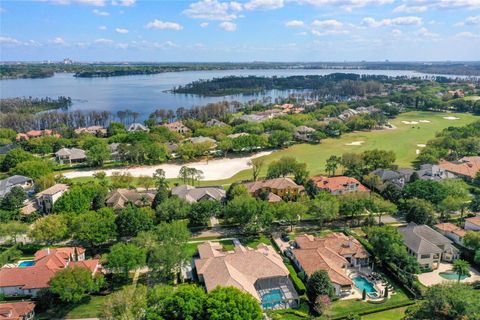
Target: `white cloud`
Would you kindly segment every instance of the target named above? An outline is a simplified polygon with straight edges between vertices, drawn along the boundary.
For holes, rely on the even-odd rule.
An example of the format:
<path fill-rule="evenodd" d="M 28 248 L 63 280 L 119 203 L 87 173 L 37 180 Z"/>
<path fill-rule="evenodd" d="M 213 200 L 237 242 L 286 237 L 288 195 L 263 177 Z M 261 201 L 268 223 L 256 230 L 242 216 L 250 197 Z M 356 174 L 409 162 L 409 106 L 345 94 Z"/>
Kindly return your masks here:
<path fill-rule="evenodd" d="M 291 21 L 287 21 L 285 24 L 286 27 L 299 27 L 304 26 L 304 22 L 300 20 L 289 20 Z"/>
<path fill-rule="evenodd" d="M 361 24 L 365 26 L 372 27 L 396 26 L 415 25 L 421 25 L 423 20 L 419 17 L 411 16 L 404 16 L 406 17 L 401 17 L 390 19 L 375 20 L 375 19 L 371 17 L 367 17 L 362 20 Z"/>
<path fill-rule="evenodd" d="M 114 41 L 110 39 L 102 38 L 98 38 L 100 39 L 93 40 L 94 44 L 103 45 L 110 45 L 114 43 Z"/>
<path fill-rule="evenodd" d="M 476 39 L 480 39 L 480 35 L 472 33 L 473 32 L 461 32 L 454 35 L 456 36 L 454 37 L 459 38 Z"/>
<path fill-rule="evenodd" d="M 100 30 L 107 30 L 107 27 L 104 25 L 102 25 L 97 28 Z"/>
<path fill-rule="evenodd" d="M 226 31 L 232 32 L 237 30 L 237 25 L 236 24 L 231 22 L 225 21 L 226 22 L 221 22 L 219 25 L 220 28 Z"/>
<path fill-rule="evenodd" d="M 400 13 L 420 13 L 424 12 L 428 10 L 428 7 L 424 5 L 418 6 L 408 6 L 404 4 L 397 6 L 393 11 L 393 12 Z"/>
<path fill-rule="evenodd" d="M 154 21 L 150 22 L 146 25 L 146 28 L 151 29 L 164 30 L 168 29 L 170 30 L 174 30 L 178 31 L 183 29 L 183 26 L 177 23 L 173 22 L 166 22 L 155 19 Z"/>
<path fill-rule="evenodd" d="M 110 13 L 105 11 L 101 11 L 97 9 L 95 9 L 93 10 L 93 14 L 94 14 L 98 16 L 109 16 L 110 14 Z"/>
<path fill-rule="evenodd" d="M 405 10 L 409 10 L 407 8 L 415 7 L 420 6 L 425 6 L 429 8 L 436 9 L 444 10 L 459 9 L 473 9 L 480 8 L 480 0 L 404 0 L 405 4 Z"/>
<path fill-rule="evenodd" d="M 337 6 L 349 8 L 356 7 L 362 7 L 372 5 L 380 5 L 389 4 L 394 2 L 394 0 L 291 0 L 301 4 L 306 4 L 315 6 L 319 7 L 326 6 Z"/>
<path fill-rule="evenodd" d="M 417 35 L 427 38 L 438 39 L 440 37 L 439 34 L 431 32 L 428 29 L 424 27 L 422 27 L 417 31 Z"/>
<path fill-rule="evenodd" d="M 476 25 L 480 24 L 480 15 L 478 16 L 471 16 L 466 18 L 464 22 L 460 22 L 455 24 L 455 26 L 475 25 Z"/>
<path fill-rule="evenodd" d="M 244 5 L 245 9 L 250 10 L 272 10 L 281 8 L 285 5 L 283 0 L 251 0 Z"/>
<path fill-rule="evenodd" d="M 14 38 L 8 37 L 6 37 L 0 36 L 0 43 L 1 45 L 14 46 L 18 46 L 23 44 L 22 42 Z"/>
<path fill-rule="evenodd" d="M 204 23 L 200 23 L 200 27 L 203 28 L 204 28 L 208 27 L 209 23 L 207 22 L 202 22 Z"/>
<path fill-rule="evenodd" d="M 334 19 L 331 19 L 327 20 L 316 20 L 312 22 L 312 26 L 317 28 L 336 29 L 340 28 L 344 25 L 339 21 Z"/>
<path fill-rule="evenodd" d="M 127 6 L 125 7 L 132 6 L 136 3 L 136 0 L 112 0 L 112 5 Z"/>
<path fill-rule="evenodd" d="M 117 28 L 114 30 L 118 33 L 122 34 L 126 34 L 130 31 L 128 29 L 122 28 Z"/>
<path fill-rule="evenodd" d="M 184 10 L 183 13 L 184 14 L 191 18 L 198 19 L 213 20 L 226 21 L 230 21 L 239 18 L 237 12 L 242 11 L 242 5 L 237 2 L 220 2 L 217 0 L 203 0 L 190 4 L 188 9 Z"/>
<path fill-rule="evenodd" d="M 67 42 L 61 37 L 56 37 L 49 42 L 56 45 L 67 45 Z"/>
<path fill-rule="evenodd" d="M 311 32 L 314 35 L 319 36 L 338 35 L 344 35 L 349 34 L 349 32 L 345 30 L 340 30 L 334 29 L 323 31 L 321 31 L 313 29 Z"/>
<path fill-rule="evenodd" d="M 398 29 L 395 29 L 391 31 L 391 35 L 395 37 L 398 37 L 402 35 L 403 33 L 402 31 Z"/>

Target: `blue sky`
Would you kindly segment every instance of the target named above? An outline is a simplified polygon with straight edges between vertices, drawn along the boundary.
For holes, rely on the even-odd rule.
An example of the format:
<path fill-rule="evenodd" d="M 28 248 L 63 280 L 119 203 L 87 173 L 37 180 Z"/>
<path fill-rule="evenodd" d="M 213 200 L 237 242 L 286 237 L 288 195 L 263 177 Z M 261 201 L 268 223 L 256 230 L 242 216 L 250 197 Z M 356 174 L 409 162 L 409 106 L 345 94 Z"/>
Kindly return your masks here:
<path fill-rule="evenodd" d="M 237 1 L 206 0 L 196 1 L 88 0 L 56 0 L 16 1 L 0 0 L 0 61 L 18 61 L 59 60 L 68 57 L 76 61 L 320 61 L 379 61 L 387 59 L 394 61 L 480 60 L 480 0 L 259 0 Z"/>

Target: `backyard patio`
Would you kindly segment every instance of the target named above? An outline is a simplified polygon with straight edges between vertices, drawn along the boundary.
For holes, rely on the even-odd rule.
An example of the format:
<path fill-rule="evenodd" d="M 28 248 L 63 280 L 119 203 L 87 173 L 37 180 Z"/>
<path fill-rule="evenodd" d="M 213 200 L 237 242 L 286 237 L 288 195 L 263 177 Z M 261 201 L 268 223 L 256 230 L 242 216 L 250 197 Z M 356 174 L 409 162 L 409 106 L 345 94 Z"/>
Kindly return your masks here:
<path fill-rule="evenodd" d="M 443 277 L 440 273 L 445 274 L 443 273 L 448 273 L 453 269 L 453 264 L 450 263 L 440 262 L 437 269 L 430 272 L 423 273 L 418 275 L 418 279 L 423 285 L 428 286 L 432 286 L 437 284 L 458 281 L 456 277 L 449 279 Z M 480 272 L 474 268 L 470 267 L 470 275 L 471 276 L 459 281 L 463 283 L 472 283 L 476 281 L 480 281 Z"/>

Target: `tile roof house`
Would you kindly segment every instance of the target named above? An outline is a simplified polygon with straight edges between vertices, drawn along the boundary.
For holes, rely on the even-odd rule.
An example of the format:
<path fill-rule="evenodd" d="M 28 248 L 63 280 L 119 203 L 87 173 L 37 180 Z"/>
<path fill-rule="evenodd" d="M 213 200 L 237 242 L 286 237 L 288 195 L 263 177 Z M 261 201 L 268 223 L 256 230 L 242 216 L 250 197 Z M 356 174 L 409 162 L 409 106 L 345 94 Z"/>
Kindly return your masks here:
<path fill-rule="evenodd" d="M 325 190 L 334 195 L 340 195 L 355 192 L 369 192 L 370 190 L 364 186 L 356 179 L 351 177 L 343 176 L 330 177 L 320 176 L 310 178 L 320 190 Z"/>
<path fill-rule="evenodd" d="M 464 227 L 466 231 L 467 230 L 480 231 L 480 215 L 477 215 L 477 216 L 465 219 L 465 223 Z"/>
<path fill-rule="evenodd" d="M 19 175 L 13 175 L 13 176 L 0 180 L 0 198 L 4 197 L 5 195 L 9 193 L 12 188 L 16 187 L 20 187 L 24 189 L 26 191 L 32 190 L 34 186 L 33 180 L 31 178 Z"/>
<path fill-rule="evenodd" d="M 22 302 L 0 303 L 0 320 L 33 320 L 35 316 L 34 307 L 35 309 L 35 303 L 30 301 L 20 301 Z"/>
<path fill-rule="evenodd" d="M 62 137 L 61 136 L 60 134 L 54 132 L 53 130 L 46 129 L 44 130 L 32 130 L 25 133 L 18 133 L 16 137 L 17 142 L 18 141 L 24 140 L 28 140 L 31 138 L 36 138 L 44 136 L 52 136 L 58 138 Z"/>
<path fill-rule="evenodd" d="M 213 139 L 208 137 L 199 136 L 197 137 L 192 137 L 186 140 L 194 144 L 204 143 L 208 142 L 214 144 L 212 145 L 216 146 L 216 140 Z"/>
<path fill-rule="evenodd" d="M 289 278 L 289 272 L 284 264 L 281 256 L 274 250 L 272 246 L 261 243 L 256 249 L 245 247 L 238 242 L 235 246 L 233 251 L 224 251 L 220 243 L 208 241 L 198 246 L 199 258 L 195 260 L 195 265 L 200 282 L 204 283 L 208 293 L 219 286 L 232 286 L 250 294 L 256 299 L 262 303 L 263 308 L 271 308 L 278 305 L 289 307 L 297 305 L 298 301 L 298 296 Z M 272 290 L 278 290 L 282 292 L 280 300 L 275 303 L 263 301 L 265 294 Z"/>
<path fill-rule="evenodd" d="M 97 272 L 101 271 L 101 267 L 99 263 L 100 259 L 95 259 L 85 260 L 85 249 L 80 247 L 65 247 L 61 248 L 48 248 L 39 250 L 35 253 L 34 264 L 30 266 L 9 268 L 5 267 L 0 269 L 0 293 L 9 296 L 26 295 L 35 296 L 39 290 L 50 287 L 48 283 L 55 273 L 68 267 L 83 267 L 89 269 L 93 275 Z"/>
<path fill-rule="evenodd" d="M 89 127 L 83 127 L 75 129 L 74 132 L 77 135 L 79 135 L 83 133 L 86 133 L 98 136 L 103 136 L 107 135 L 107 129 L 102 126 L 91 126 Z"/>
<path fill-rule="evenodd" d="M 452 243 L 452 241 L 433 229 L 426 225 L 418 225 L 412 222 L 406 226 L 398 229 L 403 237 L 404 243 L 407 248 L 407 252 L 414 257 L 423 268 L 437 269 L 440 261 L 445 261 L 450 262 L 459 257 L 459 251 Z"/>
<path fill-rule="evenodd" d="M 127 131 L 130 132 L 148 132 L 151 130 L 142 124 L 138 123 L 133 123 L 128 127 Z"/>
<path fill-rule="evenodd" d="M 434 224 L 434 228 L 440 233 L 451 240 L 460 245 L 463 245 L 463 238 L 464 238 L 466 234 L 466 230 L 462 229 L 462 228 L 457 226 L 452 223 L 440 223 L 435 225 Z"/>
<path fill-rule="evenodd" d="M 172 195 L 176 196 L 190 203 L 206 200 L 211 200 L 222 201 L 225 199 L 226 193 L 224 189 L 220 186 L 216 186 L 196 187 L 188 185 L 180 185 L 172 188 L 171 191 Z"/>
<path fill-rule="evenodd" d="M 135 189 L 127 189 L 119 188 L 109 193 L 106 198 L 106 204 L 116 210 L 119 210 L 124 208 L 130 203 L 136 206 L 150 206 L 152 203 L 155 196 L 154 192 L 143 191 L 139 191 Z"/>
<path fill-rule="evenodd" d="M 162 125 L 166 127 L 171 131 L 176 132 L 182 134 L 188 133 L 192 131 L 188 128 L 188 127 L 184 125 L 182 121 L 177 121 L 169 123 Z"/>
<path fill-rule="evenodd" d="M 278 178 L 266 180 L 243 183 L 251 195 L 257 196 L 263 192 L 271 193 L 281 198 L 292 196 L 295 197 L 304 191 L 304 187 L 295 183 L 292 179 L 283 177 L 282 178 Z M 277 199 L 276 197 L 273 198 Z"/>
<path fill-rule="evenodd" d="M 45 213 L 49 213 L 52 209 L 54 204 L 69 188 L 69 186 L 65 184 L 55 184 L 55 185 L 47 189 L 40 192 L 35 195 L 38 208 L 41 212 Z"/>
<path fill-rule="evenodd" d="M 303 126 L 298 126 L 295 130 L 295 138 L 299 140 L 305 141 L 309 141 L 313 139 L 312 134 L 316 132 L 316 130 L 310 127 L 305 126 L 301 125 Z"/>
<path fill-rule="evenodd" d="M 56 161 L 61 164 L 81 163 L 87 160 L 86 152 L 84 150 L 76 148 L 63 148 L 59 150 L 58 150 L 55 154 Z"/>
<path fill-rule="evenodd" d="M 341 233 L 333 233 L 325 237 L 320 238 L 305 234 L 295 238 L 295 248 L 291 251 L 290 255 L 297 267 L 309 277 L 315 272 L 319 270 L 326 270 L 335 288 L 337 296 L 344 292 L 350 292 L 353 287 L 353 281 L 347 276 L 346 269 L 349 266 L 364 266 L 368 265 L 370 255 L 360 243 L 354 238 Z"/>
<path fill-rule="evenodd" d="M 457 161 L 452 162 L 444 160 L 439 162 L 439 167 L 451 173 L 464 178 L 471 179 L 475 178 L 475 176 L 480 170 L 480 156 L 473 156 L 469 157 L 464 157 Z"/>
<path fill-rule="evenodd" d="M 207 127 L 220 126 L 224 126 L 228 125 L 223 122 L 216 119 L 212 119 L 208 121 L 207 120 L 206 125 Z"/>

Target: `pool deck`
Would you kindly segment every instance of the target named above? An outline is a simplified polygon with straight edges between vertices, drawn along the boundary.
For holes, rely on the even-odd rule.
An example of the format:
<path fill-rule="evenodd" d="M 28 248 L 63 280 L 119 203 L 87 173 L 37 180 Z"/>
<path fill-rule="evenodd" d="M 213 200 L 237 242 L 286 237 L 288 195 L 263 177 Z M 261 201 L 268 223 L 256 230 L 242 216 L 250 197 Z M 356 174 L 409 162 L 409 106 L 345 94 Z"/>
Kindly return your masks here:
<path fill-rule="evenodd" d="M 446 283 L 456 282 L 459 280 L 450 280 L 444 278 L 438 273 L 451 271 L 454 264 L 441 262 L 439 265 L 439 267 L 431 272 L 423 273 L 418 275 L 418 279 L 423 285 L 428 286 L 432 286 L 437 284 Z M 463 280 L 460 280 L 461 283 L 472 283 L 480 280 L 480 272 L 472 267 L 470 269 L 470 274 L 471 276 Z"/>
<path fill-rule="evenodd" d="M 348 277 L 352 278 L 356 276 L 364 276 L 361 274 L 371 274 L 373 270 L 369 267 L 361 267 L 360 270 L 357 266 L 356 268 L 351 267 L 347 269 L 347 273 Z M 362 299 L 362 293 L 360 289 L 355 286 L 355 283 L 354 285 L 350 295 L 346 296 L 340 298 L 340 300 L 358 299 Z M 378 282 L 374 283 L 373 283 L 376 290 L 380 295 L 381 296 L 385 289 L 384 285 Z M 367 300 L 373 300 L 373 299 L 367 296 Z M 371 280 L 366 279 L 370 282 L 372 282 Z"/>

